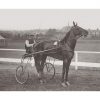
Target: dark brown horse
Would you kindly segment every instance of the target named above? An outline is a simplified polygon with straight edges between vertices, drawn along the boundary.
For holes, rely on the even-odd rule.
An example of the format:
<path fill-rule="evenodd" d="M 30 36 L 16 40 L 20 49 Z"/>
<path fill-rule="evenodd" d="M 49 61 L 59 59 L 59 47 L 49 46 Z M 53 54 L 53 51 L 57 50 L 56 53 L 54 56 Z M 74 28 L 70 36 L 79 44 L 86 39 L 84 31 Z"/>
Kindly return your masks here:
<path fill-rule="evenodd" d="M 88 31 L 87 31 L 84 29 L 78 26 L 77 27 L 77 23 L 76 25 L 74 21 L 73 24 L 73 25 L 70 30 L 65 36 L 59 43 L 60 44 L 55 46 L 53 41 L 46 41 L 40 42 L 40 43 L 36 45 L 35 50 L 36 52 L 50 49 L 55 48 L 56 48 L 56 49 L 45 52 L 44 53 L 36 54 L 34 58 L 35 60 L 35 64 L 38 74 L 39 74 L 40 82 L 43 82 L 43 74 L 44 64 L 46 60 L 47 56 L 48 56 L 58 59 L 63 60 L 62 78 L 62 86 L 64 86 L 64 87 L 68 85 L 69 85 L 68 80 L 68 73 L 70 64 L 72 59 L 74 55 L 74 51 L 77 40 L 79 38 L 82 36 L 84 36 L 84 37 L 88 35 Z"/>

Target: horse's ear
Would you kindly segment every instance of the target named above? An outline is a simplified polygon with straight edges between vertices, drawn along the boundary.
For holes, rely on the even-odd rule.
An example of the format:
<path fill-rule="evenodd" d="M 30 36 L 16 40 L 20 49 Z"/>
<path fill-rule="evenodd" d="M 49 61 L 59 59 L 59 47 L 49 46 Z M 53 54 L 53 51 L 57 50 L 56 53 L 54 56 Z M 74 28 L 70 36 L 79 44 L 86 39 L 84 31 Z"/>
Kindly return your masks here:
<path fill-rule="evenodd" d="M 73 22 L 73 26 L 77 26 L 77 22 L 76 25 L 74 21 Z"/>
<path fill-rule="evenodd" d="M 74 20 L 73 22 L 73 26 L 76 26 Z"/>

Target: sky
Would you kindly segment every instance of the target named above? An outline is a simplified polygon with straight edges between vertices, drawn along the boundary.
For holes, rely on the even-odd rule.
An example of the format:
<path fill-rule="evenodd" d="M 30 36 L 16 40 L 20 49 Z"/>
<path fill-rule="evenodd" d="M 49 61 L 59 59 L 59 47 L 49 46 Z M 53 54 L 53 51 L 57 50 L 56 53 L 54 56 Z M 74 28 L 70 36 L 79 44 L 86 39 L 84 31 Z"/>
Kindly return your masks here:
<path fill-rule="evenodd" d="M 63 27 L 68 25 L 68 23 L 71 27 L 72 26 L 72 22 L 74 21 L 78 23 L 78 27 L 79 26 L 83 28 L 90 29 L 95 29 L 100 28 L 100 9 L 0 9 L 0 29 L 7 30 L 24 30 L 37 29 L 37 28 L 41 29 L 45 29 L 54 28 L 59 29 Z"/>

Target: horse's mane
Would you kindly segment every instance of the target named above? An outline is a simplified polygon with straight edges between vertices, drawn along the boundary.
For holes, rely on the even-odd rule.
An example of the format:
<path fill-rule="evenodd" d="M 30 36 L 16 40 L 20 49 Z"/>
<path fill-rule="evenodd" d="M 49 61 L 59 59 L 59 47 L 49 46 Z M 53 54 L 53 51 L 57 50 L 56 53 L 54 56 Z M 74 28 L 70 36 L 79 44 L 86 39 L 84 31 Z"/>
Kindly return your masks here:
<path fill-rule="evenodd" d="M 67 32 L 64 38 L 62 39 L 61 39 L 60 43 L 66 43 L 68 38 L 69 38 L 70 32 L 71 31 Z"/>

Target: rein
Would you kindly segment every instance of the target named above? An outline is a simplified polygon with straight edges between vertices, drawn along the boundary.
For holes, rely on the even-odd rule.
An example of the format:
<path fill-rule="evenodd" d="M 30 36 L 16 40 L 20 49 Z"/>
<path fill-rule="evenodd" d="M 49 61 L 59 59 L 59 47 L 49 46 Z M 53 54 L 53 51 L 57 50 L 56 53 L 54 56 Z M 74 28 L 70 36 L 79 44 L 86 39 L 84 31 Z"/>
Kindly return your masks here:
<path fill-rule="evenodd" d="M 55 48 L 50 49 L 37 52 L 28 54 L 25 54 L 25 56 L 29 56 L 38 54 L 48 52 L 52 50 L 55 50 L 61 47 L 57 47 Z"/>

